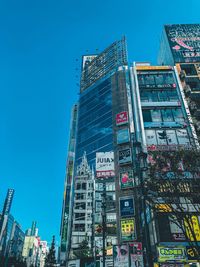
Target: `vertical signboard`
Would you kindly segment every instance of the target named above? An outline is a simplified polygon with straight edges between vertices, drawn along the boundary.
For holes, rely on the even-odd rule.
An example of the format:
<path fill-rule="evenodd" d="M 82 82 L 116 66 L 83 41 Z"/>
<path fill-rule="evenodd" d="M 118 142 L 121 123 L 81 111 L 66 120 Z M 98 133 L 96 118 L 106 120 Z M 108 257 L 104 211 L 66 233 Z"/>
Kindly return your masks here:
<path fill-rule="evenodd" d="M 136 234 L 135 223 L 135 219 L 133 218 L 129 218 L 127 219 L 121 219 L 121 241 L 132 241 L 136 239 Z"/>
<path fill-rule="evenodd" d="M 8 214 L 9 214 L 11 207 L 12 202 L 14 194 L 14 189 L 8 189 L 6 199 L 4 205 L 3 211 L 3 215 Z"/>
<path fill-rule="evenodd" d="M 118 161 L 120 165 L 127 164 L 132 162 L 132 158 L 131 149 L 129 148 L 121 150 L 119 152 L 119 157 Z"/>
<path fill-rule="evenodd" d="M 122 144 L 127 143 L 131 140 L 130 139 L 129 129 L 127 128 L 119 130 L 117 132 L 117 144 Z"/>
<path fill-rule="evenodd" d="M 120 216 L 123 217 L 129 217 L 134 216 L 134 201 L 133 197 L 123 197 L 119 199 L 120 205 Z"/>
<path fill-rule="evenodd" d="M 141 242 L 133 242 L 135 243 L 130 243 L 129 246 L 130 262 L 130 266 L 132 267 L 136 267 L 141 266 L 139 267 L 144 267 L 143 261 L 142 244 Z"/>
<path fill-rule="evenodd" d="M 134 183 L 133 170 L 123 170 L 125 171 L 120 171 L 120 175 L 119 173 L 120 179 L 120 185 L 121 189 L 125 189 L 132 188 L 134 185 Z"/>
<path fill-rule="evenodd" d="M 96 177 L 99 178 L 103 177 L 101 178 L 111 177 L 115 176 L 114 167 L 114 152 L 99 152 L 97 153 L 96 154 Z"/>
<path fill-rule="evenodd" d="M 116 116 L 116 124 L 117 126 L 125 124 L 129 123 L 128 122 L 128 112 L 126 111 L 125 111 L 118 113 Z"/>
<path fill-rule="evenodd" d="M 113 266 L 116 267 L 129 267 L 129 254 L 128 245 L 116 245 L 114 246 L 113 247 Z"/>

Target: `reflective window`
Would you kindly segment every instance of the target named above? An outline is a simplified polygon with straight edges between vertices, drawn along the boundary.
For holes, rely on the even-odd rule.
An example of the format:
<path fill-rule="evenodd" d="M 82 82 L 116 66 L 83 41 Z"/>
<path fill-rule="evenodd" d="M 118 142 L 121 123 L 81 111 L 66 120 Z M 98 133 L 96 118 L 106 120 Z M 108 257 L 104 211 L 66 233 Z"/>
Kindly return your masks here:
<path fill-rule="evenodd" d="M 175 130 L 166 130 L 167 139 L 168 145 L 177 145 L 178 144 Z"/>
<path fill-rule="evenodd" d="M 144 122 L 151 122 L 152 120 L 151 115 L 151 111 L 149 110 L 144 110 L 142 111 L 143 117 Z"/>
<path fill-rule="evenodd" d="M 169 122 L 173 121 L 173 117 L 171 109 L 163 109 L 162 111 L 161 109 L 163 121 L 165 122 Z"/>
<path fill-rule="evenodd" d="M 172 110 L 174 117 L 175 121 L 178 122 L 184 122 L 184 118 L 182 110 L 179 108 L 174 109 Z"/>
<path fill-rule="evenodd" d="M 154 109 L 156 110 L 151 110 L 152 123 L 153 122 L 161 122 L 162 121 L 161 112 L 160 110 Z"/>
<path fill-rule="evenodd" d="M 188 145 L 190 144 L 189 139 L 189 137 L 186 129 L 180 129 L 176 131 L 178 140 L 178 143 L 181 145 Z"/>

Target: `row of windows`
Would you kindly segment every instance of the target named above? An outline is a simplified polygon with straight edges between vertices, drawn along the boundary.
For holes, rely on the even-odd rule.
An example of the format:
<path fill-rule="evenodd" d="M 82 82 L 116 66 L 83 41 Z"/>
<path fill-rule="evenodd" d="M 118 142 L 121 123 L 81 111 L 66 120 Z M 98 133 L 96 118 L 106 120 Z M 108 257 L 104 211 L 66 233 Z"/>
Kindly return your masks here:
<path fill-rule="evenodd" d="M 167 84 L 173 84 L 175 81 L 172 73 L 164 73 L 160 74 L 138 74 L 138 79 L 139 85 L 156 84 L 156 85 Z"/>
<path fill-rule="evenodd" d="M 183 122 L 185 121 L 183 113 L 181 109 L 182 108 L 173 108 L 171 109 L 158 109 L 144 110 L 142 111 L 143 115 L 143 118 L 144 122 L 174 122 L 172 121 L 179 122 Z"/>
<path fill-rule="evenodd" d="M 175 130 L 145 130 L 146 139 L 147 145 L 189 145 L 190 143 L 188 133 L 186 129 L 179 129 Z"/>
<path fill-rule="evenodd" d="M 179 99 L 178 95 L 176 90 L 143 90 L 140 93 L 140 98 L 142 102 L 153 102 L 174 101 L 178 101 Z"/>

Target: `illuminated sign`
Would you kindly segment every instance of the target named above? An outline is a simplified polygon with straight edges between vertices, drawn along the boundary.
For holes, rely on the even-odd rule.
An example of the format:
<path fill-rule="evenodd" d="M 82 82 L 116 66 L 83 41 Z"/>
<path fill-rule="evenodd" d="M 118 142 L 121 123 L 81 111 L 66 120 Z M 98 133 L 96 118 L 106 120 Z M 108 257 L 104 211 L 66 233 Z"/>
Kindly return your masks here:
<path fill-rule="evenodd" d="M 122 197 L 124 198 L 120 198 L 120 215 L 121 217 L 125 217 L 129 216 L 130 217 L 134 215 L 134 201 L 133 197 Z"/>
<path fill-rule="evenodd" d="M 129 246 L 129 250 L 131 265 L 129 266 L 134 267 L 138 266 L 142 267 L 144 266 L 143 261 L 142 244 L 141 242 L 133 242 L 135 243 L 130 243 Z"/>
<path fill-rule="evenodd" d="M 121 144 L 126 143 L 130 141 L 129 129 L 127 127 L 126 129 L 122 129 L 117 131 L 117 144 Z"/>
<path fill-rule="evenodd" d="M 121 240 L 124 241 L 132 241 L 136 239 L 135 221 L 135 219 L 134 218 L 130 218 L 128 219 L 121 219 Z"/>
<path fill-rule="evenodd" d="M 120 172 L 120 185 L 121 189 L 123 189 L 132 188 L 134 184 L 133 171 L 134 170 L 128 170 L 126 171 Z"/>
<path fill-rule="evenodd" d="M 128 149 L 120 150 L 119 153 L 119 161 L 118 159 L 119 164 L 124 164 L 131 163 L 132 161 L 132 157 L 131 150 L 129 147 Z"/>
<path fill-rule="evenodd" d="M 186 252 L 188 260 L 193 261 L 197 261 L 198 259 L 198 254 L 199 256 L 198 251 L 199 248 L 198 248 L 187 246 L 186 248 Z"/>
<path fill-rule="evenodd" d="M 128 112 L 126 111 L 125 111 L 118 113 L 116 116 L 116 124 L 117 126 L 125 124 L 128 122 Z"/>
<path fill-rule="evenodd" d="M 99 152 L 97 153 L 96 154 L 96 176 L 97 178 L 104 177 L 111 177 L 115 176 L 114 167 L 114 152 Z"/>
<path fill-rule="evenodd" d="M 186 257 L 184 248 L 182 247 L 163 247 L 159 246 L 158 248 L 157 246 L 159 262 L 172 261 L 186 261 Z"/>
<path fill-rule="evenodd" d="M 199 221 L 197 216 L 193 215 L 193 216 L 190 217 L 192 218 L 184 218 L 184 224 L 187 236 L 190 240 L 191 241 L 200 241 L 200 228 Z"/>

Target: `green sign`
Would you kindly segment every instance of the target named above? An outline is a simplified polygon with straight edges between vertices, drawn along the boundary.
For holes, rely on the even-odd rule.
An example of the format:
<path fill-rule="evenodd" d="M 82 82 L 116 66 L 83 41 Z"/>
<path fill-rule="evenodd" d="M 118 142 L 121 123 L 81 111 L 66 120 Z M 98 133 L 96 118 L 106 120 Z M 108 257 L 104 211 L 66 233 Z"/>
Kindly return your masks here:
<path fill-rule="evenodd" d="M 156 248 L 158 249 L 158 254 L 159 262 L 172 261 L 180 261 L 178 262 L 186 261 L 185 249 L 182 247 L 167 247 L 161 246 Z"/>
<path fill-rule="evenodd" d="M 132 188 L 134 183 L 133 176 L 133 171 L 131 170 L 127 170 L 123 171 L 120 171 L 120 183 L 121 189 L 123 189 Z"/>

